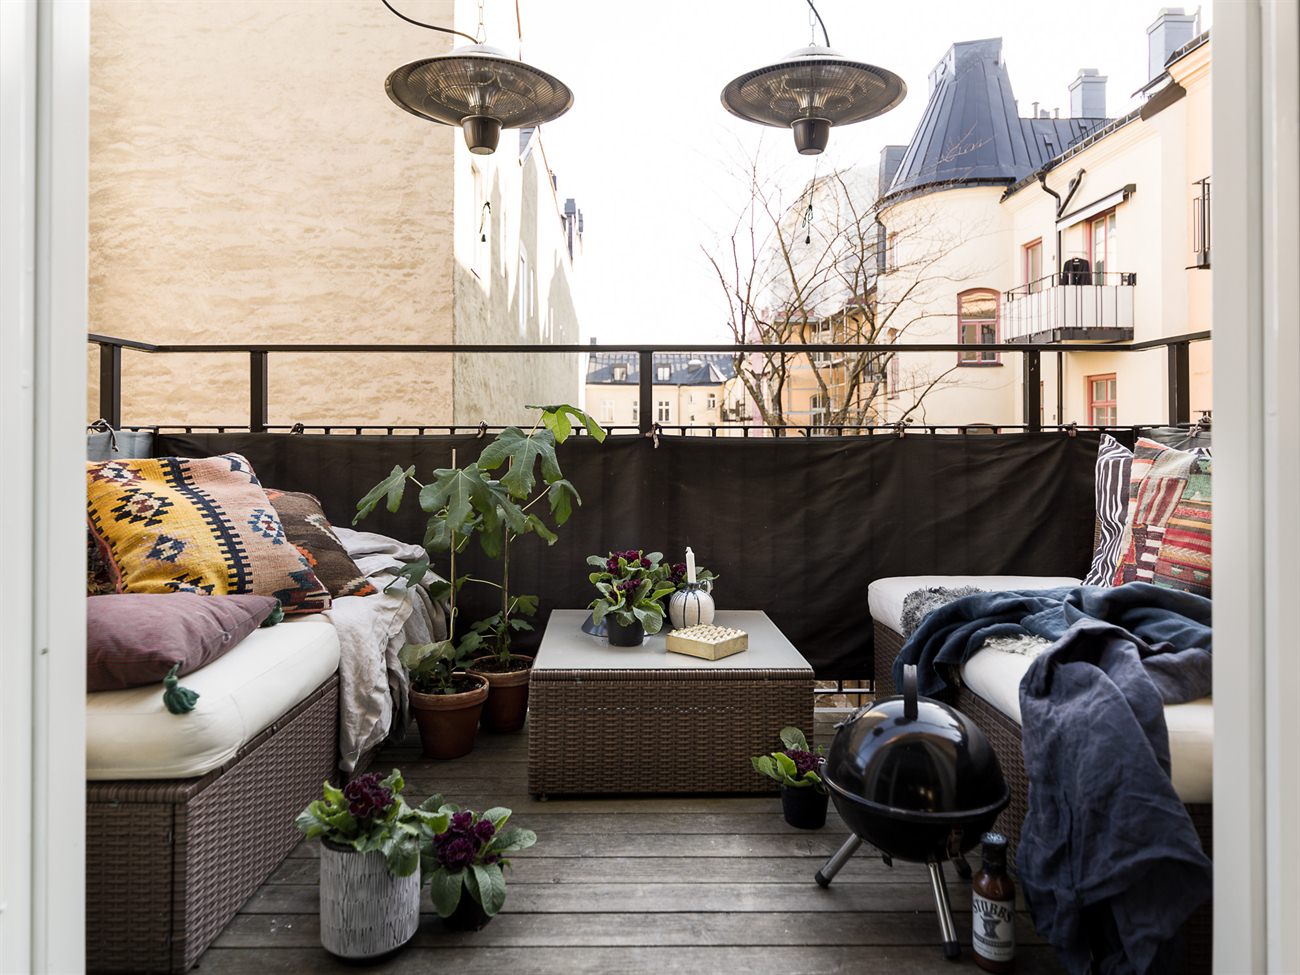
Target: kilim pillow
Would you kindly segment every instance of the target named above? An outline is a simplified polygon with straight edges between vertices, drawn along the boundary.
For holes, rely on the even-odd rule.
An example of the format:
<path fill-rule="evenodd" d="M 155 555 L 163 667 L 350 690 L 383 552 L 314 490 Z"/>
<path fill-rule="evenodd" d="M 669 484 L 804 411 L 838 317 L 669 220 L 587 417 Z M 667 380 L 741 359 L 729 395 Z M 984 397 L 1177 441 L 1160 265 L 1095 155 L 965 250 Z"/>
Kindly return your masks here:
<path fill-rule="evenodd" d="M 87 464 L 88 519 L 103 552 L 112 561 L 119 591 L 137 593 L 195 592 L 210 595 L 251 594 L 278 598 L 286 614 L 314 613 L 329 607 L 329 595 L 304 558 L 286 536 L 280 520 L 246 459 L 236 453 L 200 459 L 174 457 L 107 461 Z"/>
<path fill-rule="evenodd" d="M 209 598 L 192 593 L 148 594 L 130 593 L 94 597 L 87 600 L 87 691 L 101 691 L 161 683 L 172 667 L 179 664 L 178 675 L 185 675 L 206 665 L 233 648 L 260 626 L 275 609 L 276 600 L 266 596 L 238 595 Z"/>
<path fill-rule="evenodd" d="M 1209 597 L 1211 593 L 1212 461 L 1208 449 L 1178 450 L 1141 438 L 1135 446 L 1131 472 L 1129 505 L 1120 558 L 1113 581 L 1116 586 L 1137 580 Z"/>
<path fill-rule="evenodd" d="M 1109 435 L 1102 433 L 1095 469 L 1096 532 L 1093 557 L 1090 569 L 1083 581 L 1083 585 L 1110 586 L 1120 558 L 1128 509 L 1133 452 Z"/>
<path fill-rule="evenodd" d="M 354 562 L 333 530 L 317 498 L 310 494 L 266 488 L 266 493 L 280 519 L 289 540 L 302 554 L 332 597 L 370 595 L 377 591 Z"/>

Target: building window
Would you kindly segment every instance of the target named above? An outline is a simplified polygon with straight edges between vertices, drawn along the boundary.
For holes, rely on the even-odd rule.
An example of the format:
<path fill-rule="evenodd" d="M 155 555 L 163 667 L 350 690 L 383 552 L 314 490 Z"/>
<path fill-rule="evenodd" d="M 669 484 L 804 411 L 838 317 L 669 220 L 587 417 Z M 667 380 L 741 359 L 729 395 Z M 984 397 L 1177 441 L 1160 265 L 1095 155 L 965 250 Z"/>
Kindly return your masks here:
<path fill-rule="evenodd" d="M 1088 396 L 1088 416 L 1090 425 L 1114 427 L 1118 425 L 1117 402 L 1117 387 L 1116 374 L 1087 376 Z"/>
<path fill-rule="evenodd" d="M 1203 269 L 1210 269 L 1211 225 L 1211 180 L 1208 176 L 1192 185 L 1196 188 L 1196 194 L 1192 202 L 1193 256 L 1192 268 Z"/>
<path fill-rule="evenodd" d="M 639 400 L 633 400 L 632 405 L 632 421 L 633 425 L 639 424 Z"/>
<path fill-rule="evenodd" d="M 1024 282 L 1028 293 L 1037 293 L 1042 289 L 1043 268 L 1043 242 L 1040 238 L 1024 246 Z"/>
<path fill-rule="evenodd" d="M 656 381 L 663 383 L 669 382 L 671 375 L 671 368 L 667 365 L 658 365 L 656 368 Z"/>
<path fill-rule="evenodd" d="M 614 402 L 611 400 L 603 400 L 601 406 L 601 419 L 603 423 L 612 423 L 614 420 Z"/>
<path fill-rule="evenodd" d="M 667 423 L 671 421 L 670 405 L 670 401 L 662 400 L 657 403 L 657 421 L 661 423 Z"/>
<path fill-rule="evenodd" d="M 816 431 L 821 431 L 829 421 L 830 415 L 830 404 L 829 397 L 819 394 L 811 394 L 809 404 L 809 414 L 810 426 Z"/>
<path fill-rule="evenodd" d="M 958 294 L 958 343 L 963 344 L 995 344 L 998 340 L 998 292 L 986 289 L 977 289 Z M 958 363 L 962 365 L 998 364 L 998 354 L 990 349 L 958 352 Z"/>
<path fill-rule="evenodd" d="M 716 394 L 711 393 L 706 396 L 706 409 L 710 411 L 716 410 L 717 406 L 717 398 Z"/>
<path fill-rule="evenodd" d="M 1095 218 L 1091 221 L 1089 243 L 1091 266 L 1094 284 L 1103 285 L 1107 283 L 1105 276 L 1107 271 L 1114 270 L 1117 264 L 1116 255 L 1116 215 L 1114 210 Z"/>
<path fill-rule="evenodd" d="M 615 364 L 612 368 L 612 378 L 614 382 L 623 382 L 627 381 L 628 375 L 628 368 L 626 364 Z"/>

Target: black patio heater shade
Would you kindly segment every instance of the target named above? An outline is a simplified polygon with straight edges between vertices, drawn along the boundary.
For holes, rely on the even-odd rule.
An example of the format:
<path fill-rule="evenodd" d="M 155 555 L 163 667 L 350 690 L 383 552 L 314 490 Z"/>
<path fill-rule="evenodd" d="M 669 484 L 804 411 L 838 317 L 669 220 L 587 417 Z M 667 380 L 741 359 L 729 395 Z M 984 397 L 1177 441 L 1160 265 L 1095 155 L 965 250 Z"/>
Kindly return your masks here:
<path fill-rule="evenodd" d="M 808 0 L 809 7 L 822 29 L 825 47 L 813 45 L 792 51 L 783 61 L 745 73 L 731 81 L 721 92 L 721 102 L 729 112 L 745 120 L 765 125 L 792 129 L 799 154 L 817 155 L 827 147 L 831 126 L 851 124 L 878 116 L 897 106 L 906 96 L 906 85 L 898 75 L 878 66 L 848 59 L 830 47 L 828 33 L 814 5 Z"/>
<path fill-rule="evenodd" d="M 391 100 L 408 113 L 432 122 L 461 127 L 471 153 L 488 155 L 496 149 L 501 129 L 532 127 L 564 115 L 573 104 L 573 93 L 563 82 L 486 44 L 474 44 L 460 47 L 448 53 L 403 65 L 389 75 L 384 86 Z"/>

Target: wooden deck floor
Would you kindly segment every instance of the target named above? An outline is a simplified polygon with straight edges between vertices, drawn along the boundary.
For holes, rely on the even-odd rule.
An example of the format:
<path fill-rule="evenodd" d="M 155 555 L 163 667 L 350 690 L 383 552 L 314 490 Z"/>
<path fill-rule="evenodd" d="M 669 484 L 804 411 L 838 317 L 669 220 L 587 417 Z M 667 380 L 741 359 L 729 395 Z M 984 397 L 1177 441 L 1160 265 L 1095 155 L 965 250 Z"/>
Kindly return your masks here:
<path fill-rule="evenodd" d="M 967 947 L 957 965 L 943 960 L 924 867 L 900 863 L 891 868 L 861 850 L 827 891 L 814 884 L 814 872 L 847 834 L 833 812 L 826 828 L 812 833 L 785 826 L 777 798 L 587 798 L 534 800 L 526 793 L 526 735 L 481 736 L 474 754 L 449 763 L 421 759 L 413 730 L 407 744 L 387 748 L 374 768 L 402 767 L 414 799 L 439 790 L 451 801 L 480 808 L 502 804 L 515 810 L 514 822 L 537 831 L 538 845 L 515 858 L 504 911 L 481 932 L 466 934 L 444 930 L 425 894 L 421 926 L 413 942 L 396 957 L 369 970 L 378 972 L 600 973 L 646 972 L 777 973 L 887 972 L 893 975 L 928 972 L 978 971 L 970 954 L 969 885 L 947 872 L 958 931 Z M 199 963 L 201 973 L 313 973 L 358 970 L 336 962 L 319 946 L 317 864 L 315 846 L 303 843 L 247 903 Z M 1061 970 L 1023 916 L 1018 925 L 1020 975 Z M 830 724 L 819 719 L 818 738 L 826 738 Z"/>

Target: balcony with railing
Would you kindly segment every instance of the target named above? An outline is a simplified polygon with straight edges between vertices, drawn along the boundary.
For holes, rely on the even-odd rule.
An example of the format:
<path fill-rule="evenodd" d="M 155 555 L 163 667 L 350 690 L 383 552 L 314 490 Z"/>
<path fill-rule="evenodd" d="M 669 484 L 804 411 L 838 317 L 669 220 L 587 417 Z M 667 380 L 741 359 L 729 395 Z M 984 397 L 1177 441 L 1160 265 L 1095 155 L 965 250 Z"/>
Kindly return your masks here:
<path fill-rule="evenodd" d="M 1136 274 L 1128 272 L 1095 271 L 1088 268 L 1086 261 L 1071 262 L 1061 271 L 1004 292 L 1002 340 L 1007 343 L 1048 343 L 1070 341 L 1126 341 L 1134 338 Z"/>

